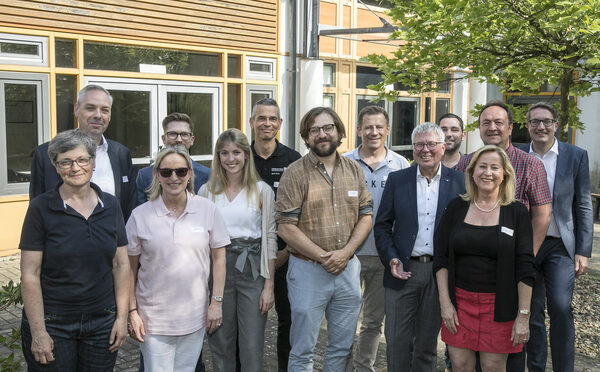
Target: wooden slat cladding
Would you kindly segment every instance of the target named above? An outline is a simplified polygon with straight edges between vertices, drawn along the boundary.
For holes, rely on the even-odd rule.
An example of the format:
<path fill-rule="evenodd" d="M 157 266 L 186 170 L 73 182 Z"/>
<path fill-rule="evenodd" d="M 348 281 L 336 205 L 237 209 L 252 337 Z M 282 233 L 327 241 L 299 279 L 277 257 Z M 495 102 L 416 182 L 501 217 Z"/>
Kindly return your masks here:
<path fill-rule="evenodd" d="M 137 39 L 212 47 L 267 52 L 277 52 L 277 0 L 196 0 L 192 1 L 158 0 L 104 0 L 86 1 L 64 0 L 3 0 L 0 5 L 0 25 L 14 26 L 64 32 L 89 34 L 102 36 Z"/>

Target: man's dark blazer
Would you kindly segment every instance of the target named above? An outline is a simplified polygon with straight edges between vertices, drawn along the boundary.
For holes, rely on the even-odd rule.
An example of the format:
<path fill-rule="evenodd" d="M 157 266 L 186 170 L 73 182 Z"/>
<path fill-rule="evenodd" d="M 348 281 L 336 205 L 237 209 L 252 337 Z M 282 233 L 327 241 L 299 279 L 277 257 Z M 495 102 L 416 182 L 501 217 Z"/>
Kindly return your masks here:
<path fill-rule="evenodd" d="M 135 198 L 135 191 L 136 171 L 133 165 L 129 149 L 121 144 L 117 142 L 107 139 L 108 147 L 108 154 L 112 168 L 115 184 L 115 196 L 119 199 L 124 219 L 127 220 L 136 203 Z M 62 181 L 56 170 L 55 166 L 51 162 L 48 155 L 48 141 L 35 149 L 32 159 L 31 166 L 31 176 L 29 190 L 29 195 L 31 199 L 53 188 Z"/>
<path fill-rule="evenodd" d="M 384 287 L 394 289 L 401 289 L 407 281 L 393 277 L 390 270 L 390 260 L 397 257 L 402 263 L 405 271 L 410 271 L 410 258 L 418 232 L 417 195 L 417 165 L 408 168 L 390 173 L 386 182 L 374 227 L 374 234 L 380 259 L 385 267 L 384 278 Z M 456 171 L 439 164 L 442 168 L 439 189 L 435 225 L 437 227 L 447 205 L 452 199 L 465 192 L 465 175 L 461 172 Z"/>
<path fill-rule="evenodd" d="M 572 260 L 575 254 L 587 257 L 591 256 L 593 236 L 593 213 L 591 197 L 589 163 L 587 151 L 576 146 L 561 142 L 555 139 L 558 143 L 558 153 L 552 200 L 552 211 L 564 245 Z M 530 148 L 530 143 L 519 148 L 529 154 Z"/>

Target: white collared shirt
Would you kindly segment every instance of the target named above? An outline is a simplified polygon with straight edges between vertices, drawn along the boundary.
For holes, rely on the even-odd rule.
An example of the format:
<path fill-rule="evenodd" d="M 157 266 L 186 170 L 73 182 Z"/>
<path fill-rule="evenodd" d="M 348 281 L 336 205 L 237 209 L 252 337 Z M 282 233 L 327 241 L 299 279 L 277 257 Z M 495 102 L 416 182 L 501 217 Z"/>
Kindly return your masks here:
<path fill-rule="evenodd" d="M 558 142 L 555 137 L 553 145 L 547 153 L 542 156 L 533 150 L 533 143 L 530 144 L 530 154 L 533 155 L 542 161 L 546 172 L 547 178 L 547 182 L 550 190 L 551 196 L 553 196 L 553 192 L 556 173 L 557 161 L 559 153 L 558 148 Z M 551 215 L 551 219 L 546 235 L 549 236 L 560 238 L 560 233 L 557 226 L 553 212 Z"/>
<path fill-rule="evenodd" d="M 421 175 L 419 167 L 417 166 L 416 180 L 417 184 L 417 203 L 418 225 L 418 232 L 412 252 L 411 256 L 433 255 L 433 243 L 435 223 L 438 201 L 442 165 L 440 164 L 436 174 L 429 182 L 426 177 Z"/>
<path fill-rule="evenodd" d="M 102 142 L 96 149 L 95 166 L 91 180 L 94 183 L 99 186 L 102 191 L 115 196 L 115 187 L 113 171 L 108 154 L 108 144 L 103 135 L 102 137 Z"/>

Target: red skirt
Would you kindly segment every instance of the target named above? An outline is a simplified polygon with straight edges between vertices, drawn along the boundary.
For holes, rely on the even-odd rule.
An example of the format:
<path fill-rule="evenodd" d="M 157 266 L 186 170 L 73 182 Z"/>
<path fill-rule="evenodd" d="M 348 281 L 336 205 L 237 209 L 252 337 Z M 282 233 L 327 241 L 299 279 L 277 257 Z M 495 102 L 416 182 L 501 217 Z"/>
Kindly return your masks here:
<path fill-rule="evenodd" d="M 492 353 L 514 353 L 522 351 L 524 345 L 520 344 L 515 347 L 512 346 L 511 335 L 514 321 L 502 322 L 494 322 L 494 315 L 495 293 L 482 293 L 470 292 L 459 288 L 455 288 L 458 318 L 459 324 L 456 334 L 451 334 L 442 321 L 441 334 L 442 340 L 447 344 L 454 347 Z"/>

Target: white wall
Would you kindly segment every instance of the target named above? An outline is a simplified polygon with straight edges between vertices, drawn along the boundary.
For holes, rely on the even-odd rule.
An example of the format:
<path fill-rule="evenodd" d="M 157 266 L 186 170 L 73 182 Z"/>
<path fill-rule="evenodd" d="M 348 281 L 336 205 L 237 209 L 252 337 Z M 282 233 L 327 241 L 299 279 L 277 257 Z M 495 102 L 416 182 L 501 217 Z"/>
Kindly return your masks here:
<path fill-rule="evenodd" d="M 582 111 L 580 119 L 585 124 L 585 129 L 583 134 L 578 131 L 575 135 L 575 144 L 587 150 L 588 152 L 591 183 L 591 188 L 593 192 L 600 192 L 600 146 L 597 146 L 600 142 L 600 93 L 596 92 L 587 97 L 580 97 L 577 101 L 578 108 Z"/>

